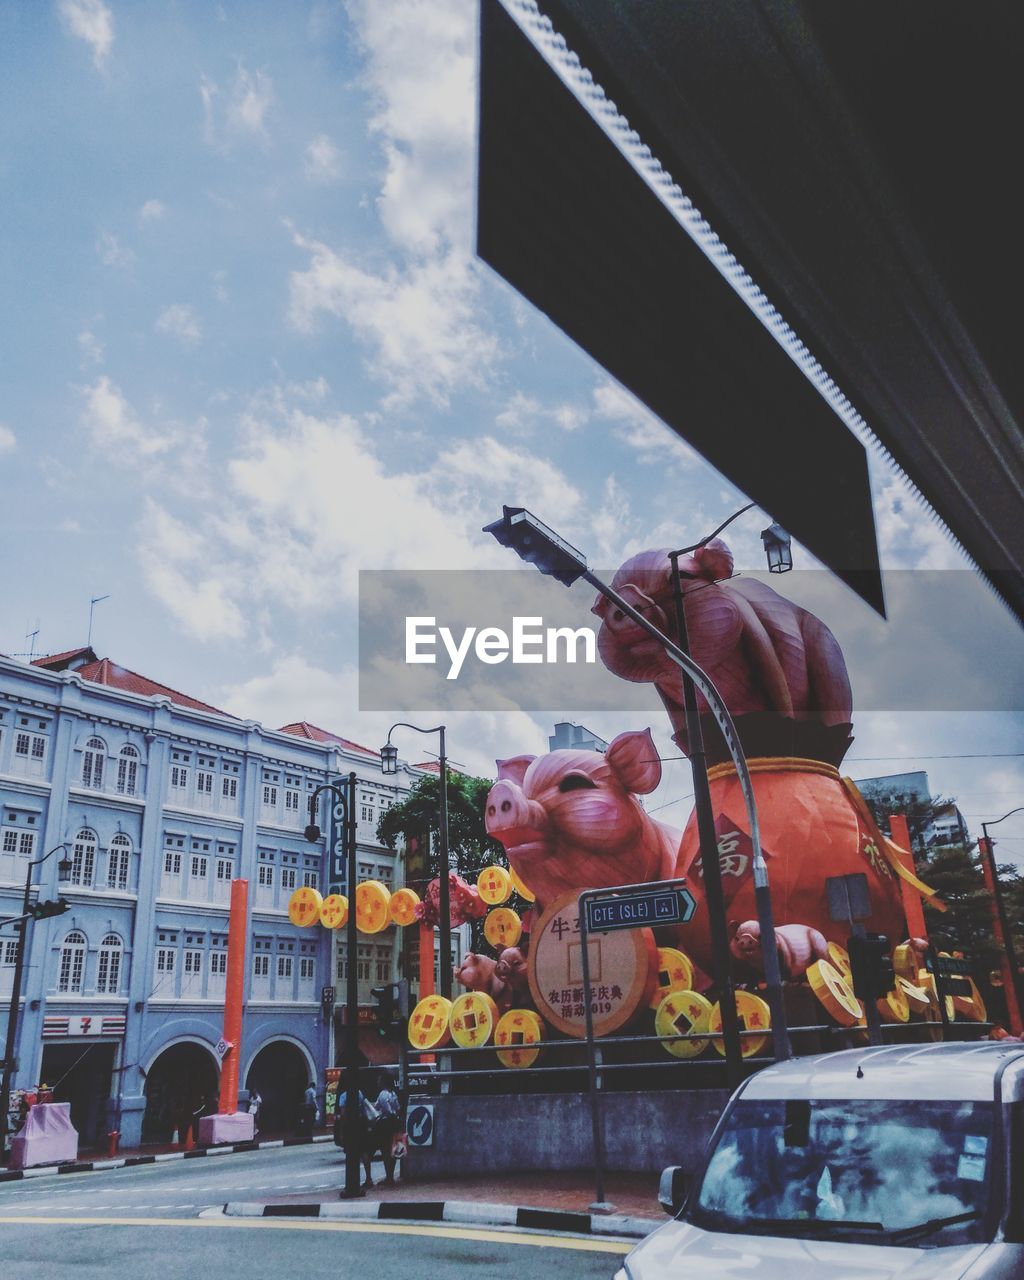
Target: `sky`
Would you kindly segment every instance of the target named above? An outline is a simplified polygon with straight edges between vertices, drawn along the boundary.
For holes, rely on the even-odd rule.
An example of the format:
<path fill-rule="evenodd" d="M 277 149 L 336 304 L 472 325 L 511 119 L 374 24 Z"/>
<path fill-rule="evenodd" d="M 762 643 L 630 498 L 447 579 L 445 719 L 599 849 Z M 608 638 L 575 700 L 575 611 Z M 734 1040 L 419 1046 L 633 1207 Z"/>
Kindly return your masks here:
<path fill-rule="evenodd" d="M 694 542 L 747 500 L 473 255 L 476 6 L 468 0 L 378 0 L 136 4 L 115 0 L 0 0 L 0 261 L 5 287 L 0 312 L 0 588 L 0 652 L 20 654 L 60 651 L 86 642 L 90 597 L 110 594 L 95 610 L 93 644 L 101 655 L 268 727 L 304 718 L 376 747 L 390 717 L 357 710 L 356 608 L 359 569 L 510 568 L 509 555 L 479 531 L 507 503 L 526 506 L 609 569 L 642 548 Z M 973 829 L 1024 801 L 1024 733 L 1020 712 L 882 709 L 858 712 L 848 770 L 857 777 L 925 768 L 936 793 L 956 796 Z M 553 719 L 579 719 L 606 737 L 644 724 L 574 706 L 549 711 L 461 712 L 448 715 L 450 756 L 483 774 L 497 757 L 544 750 Z M 970 568 L 904 481 L 875 457 L 870 460 L 883 565 L 892 570 Z M 929 637 L 895 628 L 865 662 L 916 671 L 930 647 Z M 688 767 L 671 759 L 651 808 L 680 825 L 688 809 Z M 752 511 L 729 530 L 739 568 L 763 567 L 759 533 L 769 519 Z M 829 623 L 850 647 L 873 625 L 865 606 L 842 588 Z M 1021 659 L 1014 627 L 997 619 L 1002 657 L 963 658 L 993 681 Z M 1024 814 L 1003 827 L 999 856 L 1024 864 Z M 942 636 L 969 639 L 975 613 L 952 597 Z M 653 690 L 648 722 L 665 757 L 677 755 Z M 859 653 L 848 652 L 856 702 Z M 414 760 L 430 745 L 400 742 Z M 815 566 L 797 547 L 797 567 Z"/>

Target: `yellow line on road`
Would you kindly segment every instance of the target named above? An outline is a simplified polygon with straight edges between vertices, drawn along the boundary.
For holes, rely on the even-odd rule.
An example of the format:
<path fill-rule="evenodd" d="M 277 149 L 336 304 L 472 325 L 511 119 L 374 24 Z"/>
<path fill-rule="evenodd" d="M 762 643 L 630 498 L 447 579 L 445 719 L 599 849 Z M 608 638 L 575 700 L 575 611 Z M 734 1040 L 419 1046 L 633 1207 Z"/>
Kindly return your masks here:
<path fill-rule="evenodd" d="M 512 1229 L 502 1231 L 459 1227 L 436 1223 L 410 1224 L 379 1222 L 348 1222 L 333 1220 L 312 1219 L 211 1217 L 207 1218 L 105 1217 L 10 1216 L 2 1215 L 0 1224 L 96 1226 L 215 1228 L 318 1231 L 420 1236 L 427 1234 L 434 1237 L 511 1245 L 519 1245 L 624 1255 L 634 1247 L 635 1241 L 520 1233 Z"/>

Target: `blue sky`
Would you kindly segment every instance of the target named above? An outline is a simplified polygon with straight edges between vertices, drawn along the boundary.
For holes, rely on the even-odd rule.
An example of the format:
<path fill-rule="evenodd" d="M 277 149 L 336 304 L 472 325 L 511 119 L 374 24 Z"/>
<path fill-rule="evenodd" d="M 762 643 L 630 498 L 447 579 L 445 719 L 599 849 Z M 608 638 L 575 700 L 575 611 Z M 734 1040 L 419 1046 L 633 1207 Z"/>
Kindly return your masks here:
<path fill-rule="evenodd" d="M 472 257 L 476 7 L 467 0 L 130 4 L 116 0 L 0 1 L 0 63 L 5 99 L 0 118 L 0 263 L 5 281 L 0 379 L 0 484 L 3 490 L 0 651 L 19 653 L 38 622 L 37 650 L 56 651 L 84 642 L 90 595 L 111 594 L 97 609 L 93 641 L 100 652 L 232 711 L 273 725 L 305 717 L 376 745 L 387 720 L 355 709 L 355 591 L 359 568 L 509 567 L 506 555 L 478 533 L 505 501 L 529 506 L 605 566 L 647 545 L 679 545 L 702 535 L 746 500 Z M 858 718 L 855 755 L 894 758 L 850 766 L 856 775 L 921 767 L 973 817 L 996 816 L 1024 798 L 1020 716 L 873 712 Z M 964 564 L 900 479 L 872 464 L 883 561 L 892 568 L 955 568 Z M 557 708 L 547 717 L 513 713 L 452 717 L 451 753 L 482 772 L 492 758 L 542 748 L 553 715 L 586 719 L 586 708 Z M 760 515 L 753 511 L 730 531 L 739 567 L 760 568 Z M 688 789 L 683 765 L 671 764 L 659 804 Z M 1007 825 L 1004 854 L 1024 853 L 1024 828 Z M 650 721 L 668 754 L 666 726 L 652 694 Z M 634 726 L 604 718 L 592 726 L 607 735 Z M 893 634 L 893 661 L 917 661 Z M 992 752 L 1000 759 L 926 760 Z M 850 623 L 864 606 L 847 596 Z"/>

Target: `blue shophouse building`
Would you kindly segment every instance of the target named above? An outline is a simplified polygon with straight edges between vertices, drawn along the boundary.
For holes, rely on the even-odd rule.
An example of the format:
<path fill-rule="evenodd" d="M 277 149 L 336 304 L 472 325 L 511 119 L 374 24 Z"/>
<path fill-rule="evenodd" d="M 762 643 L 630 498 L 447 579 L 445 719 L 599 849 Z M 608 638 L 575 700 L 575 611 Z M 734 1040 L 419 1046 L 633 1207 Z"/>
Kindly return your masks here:
<path fill-rule="evenodd" d="M 342 939 L 322 928 L 298 929 L 287 920 L 287 901 L 296 886 L 323 884 L 325 848 L 304 840 L 309 794 L 317 785 L 354 770 L 358 776 L 359 876 L 398 886 L 402 867 L 395 855 L 375 842 L 379 812 L 407 791 L 418 772 L 406 766 L 395 778 L 381 776 L 378 753 L 302 721 L 271 732 L 118 666 L 85 648 L 26 663 L 0 657 L 0 918 L 18 915 L 29 865 L 63 844 L 71 861 L 70 877 L 58 885 L 59 852 L 31 870 L 34 898 L 68 900 L 70 911 L 29 925 L 14 1089 L 46 1084 L 70 1104 L 82 1146 L 94 1145 L 115 1127 L 124 1146 L 169 1140 L 217 1089 L 227 962 L 228 906 L 232 879 L 249 880 L 245 1013 L 239 1082 L 262 1095 L 261 1129 L 289 1128 L 310 1078 L 321 1086 L 334 1054 L 332 1020 L 322 1004 L 322 988 L 343 984 L 348 960 Z M 361 940 L 357 960 L 362 1003 L 370 1004 L 370 986 L 395 977 L 399 943 L 395 929 Z M 0 1008 L 11 998 L 17 937 L 10 926 L 0 931 Z"/>

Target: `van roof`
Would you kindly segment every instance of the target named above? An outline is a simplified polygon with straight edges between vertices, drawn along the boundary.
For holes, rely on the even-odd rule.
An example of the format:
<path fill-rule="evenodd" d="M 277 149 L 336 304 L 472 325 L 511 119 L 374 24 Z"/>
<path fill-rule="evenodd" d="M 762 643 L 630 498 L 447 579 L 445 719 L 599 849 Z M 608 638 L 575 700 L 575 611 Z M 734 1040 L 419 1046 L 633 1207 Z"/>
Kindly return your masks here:
<path fill-rule="evenodd" d="M 744 1099 L 831 1098 L 965 1100 L 992 1100 L 995 1076 L 1005 1064 L 1001 1091 L 1004 1101 L 1024 1098 L 1024 1043 L 1001 1041 L 869 1047 L 794 1059 L 767 1068 L 751 1078 L 743 1092 Z"/>

